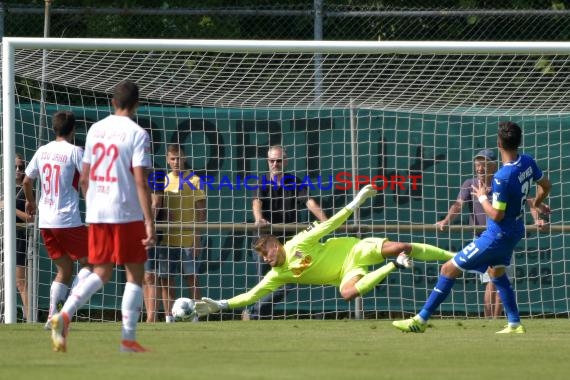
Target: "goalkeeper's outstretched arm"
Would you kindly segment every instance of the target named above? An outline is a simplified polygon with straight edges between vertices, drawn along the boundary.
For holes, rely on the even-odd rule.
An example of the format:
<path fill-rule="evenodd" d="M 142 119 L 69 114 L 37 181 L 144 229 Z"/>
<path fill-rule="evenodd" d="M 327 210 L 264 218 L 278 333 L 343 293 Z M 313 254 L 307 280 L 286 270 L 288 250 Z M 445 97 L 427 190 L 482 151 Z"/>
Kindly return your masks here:
<path fill-rule="evenodd" d="M 297 243 L 301 245 L 304 244 L 310 245 L 315 243 L 325 236 L 332 232 L 345 223 L 355 209 L 356 209 L 369 198 L 376 196 L 377 192 L 372 185 L 367 185 L 359 191 L 359 192 L 352 201 L 341 210 L 339 211 L 328 220 L 316 225 L 316 227 L 310 230 L 299 233 L 292 239 L 297 239 Z"/>
<path fill-rule="evenodd" d="M 247 292 L 238 295 L 228 300 L 214 300 L 207 297 L 203 297 L 202 300 L 195 303 L 195 311 L 200 316 L 204 316 L 212 313 L 216 313 L 225 310 L 243 307 L 254 303 L 258 300 L 285 284 L 281 281 L 280 281 L 277 273 L 271 270 L 258 284 Z"/>
<path fill-rule="evenodd" d="M 202 297 L 201 301 L 197 301 L 195 304 L 195 311 L 199 317 L 204 316 L 212 313 L 216 313 L 229 308 L 228 301 L 226 300 L 214 300 L 207 297 Z"/>

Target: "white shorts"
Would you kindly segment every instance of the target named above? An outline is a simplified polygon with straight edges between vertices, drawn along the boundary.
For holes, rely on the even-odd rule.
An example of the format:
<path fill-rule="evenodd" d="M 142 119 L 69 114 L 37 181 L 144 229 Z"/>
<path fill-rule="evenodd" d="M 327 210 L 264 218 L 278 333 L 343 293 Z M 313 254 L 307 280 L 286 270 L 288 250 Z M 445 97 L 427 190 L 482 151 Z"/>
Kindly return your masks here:
<path fill-rule="evenodd" d="M 488 273 L 486 272 L 482 274 L 479 274 L 480 282 L 482 283 L 486 283 L 490 282 L 490 277 Z M 511 278 L 511 281 L 514 277 L 514 268 L 511 264 L 511 266 L 505 267 L 506 272 L 510 280 Z"/>

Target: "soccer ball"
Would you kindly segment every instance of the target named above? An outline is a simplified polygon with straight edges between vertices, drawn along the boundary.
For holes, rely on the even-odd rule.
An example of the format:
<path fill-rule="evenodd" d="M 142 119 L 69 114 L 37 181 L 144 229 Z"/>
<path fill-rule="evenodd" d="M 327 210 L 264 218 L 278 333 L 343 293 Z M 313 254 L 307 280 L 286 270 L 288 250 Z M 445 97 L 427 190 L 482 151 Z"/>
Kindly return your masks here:
<path fill-rule="evenodd" d="M 176 321 L 185 321 L 192 320 L 196 314 L 194 306 L 194 300 L 187 298 L 179 298 L 175 300 L 172 309 L 172 315 Z"/>

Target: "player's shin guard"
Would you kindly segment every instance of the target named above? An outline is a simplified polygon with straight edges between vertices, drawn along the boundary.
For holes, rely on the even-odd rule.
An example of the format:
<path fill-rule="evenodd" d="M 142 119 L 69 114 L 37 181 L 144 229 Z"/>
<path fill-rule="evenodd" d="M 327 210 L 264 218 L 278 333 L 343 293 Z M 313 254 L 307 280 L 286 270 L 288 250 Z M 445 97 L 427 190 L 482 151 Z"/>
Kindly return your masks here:
<path fill-rule="evenodd" d="M 420 243 L 411 243 L 412 247 L 412 251 L 408 254 L 411 258 L 422 261 L 446 261 L 454 257 L 453 253 L 448 251 L 431 245 Z"/>
<path fill-rule="evenodd" d="M 136 328 L 138 319 L 139 319 L 143 301 L 143 295 L 141 287 L 131 282 L 127 282 L 124 290 L 122 302 L 122 340 L 136 341 Z"/>
<path fill-rule="evenodd" d="M 103 282 L 99 276 L 94 273 L 92 273 L 77 285 L 72 291 L 70 295 L 67 299 L 61 311 L 67 313 L 71 319 L 79 307 L 86 303 L 89 298 L 94 294 L 103 286 Z"/>
<path fill-rule="evenodd" d="M 78 272 L 74 279 L 72 284 L 71 289 L 73 289 L 82 281 L 86 278 L 92 273 L 89 269 L 84 267 Z"/>
<path fill-rule="evenodd" d="M 498 278 L 493 278 L 492 281 L 495 286 L 503 304 L 504 308 L 509 324 L 517 325 L 520 324 L 520 317 L 518 307 L 516 301 L 516 296 L 506 273 Z"/>
<path fill-rule="evenodd" d="M 425 321 L 429 319 L 431 315 L 448 296 L 455 282 L 455 279 L 446 277 L 442 275 L 440 275 L 437 283 L 433 290 L 430 294 L 424 306 L 418 315 Z"/>
<path fill-rule="evenodd" d="M 58 305 L 62 306 L 65 302 L 69 290 L 68 286 L 64 284 L 59 282 L 53 281 L 51 285 L 50 292 L 50 301 L 48 318 L 49 318 L 59 312 Z"/>
<path fill-rule="evenodd" d="M 389 273 L 396 269 L 396 267 L 393 263 L 389 263 L 372 272 L 368 273 L 361 278 L 357 283 L 356 281 L 355 287 L 358 291 L 361 296 L 362 296 L 372 290 L 375 286 L 381 282 L 387 277 Z"/>

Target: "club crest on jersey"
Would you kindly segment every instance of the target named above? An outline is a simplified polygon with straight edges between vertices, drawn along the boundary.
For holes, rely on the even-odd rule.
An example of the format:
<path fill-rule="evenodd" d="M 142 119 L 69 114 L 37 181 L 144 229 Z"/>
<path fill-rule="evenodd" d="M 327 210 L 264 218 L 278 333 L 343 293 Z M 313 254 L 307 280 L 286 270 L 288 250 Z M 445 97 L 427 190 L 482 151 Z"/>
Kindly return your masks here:
<path fill-rule="evenodd" d="M 297 277 L 301 276 L 304 271 L 309 267 L 310 267 L 312 261 L 312 257 L 310 256 L 305 256 L 297 263 L 293 265 L 295 266 L 291 268 L 291 271 L 295 277 Z M 294 254 L 297 255 L 297 252 L 298 253 L 302 255 L 302 253 L 298 251 Z"/>

